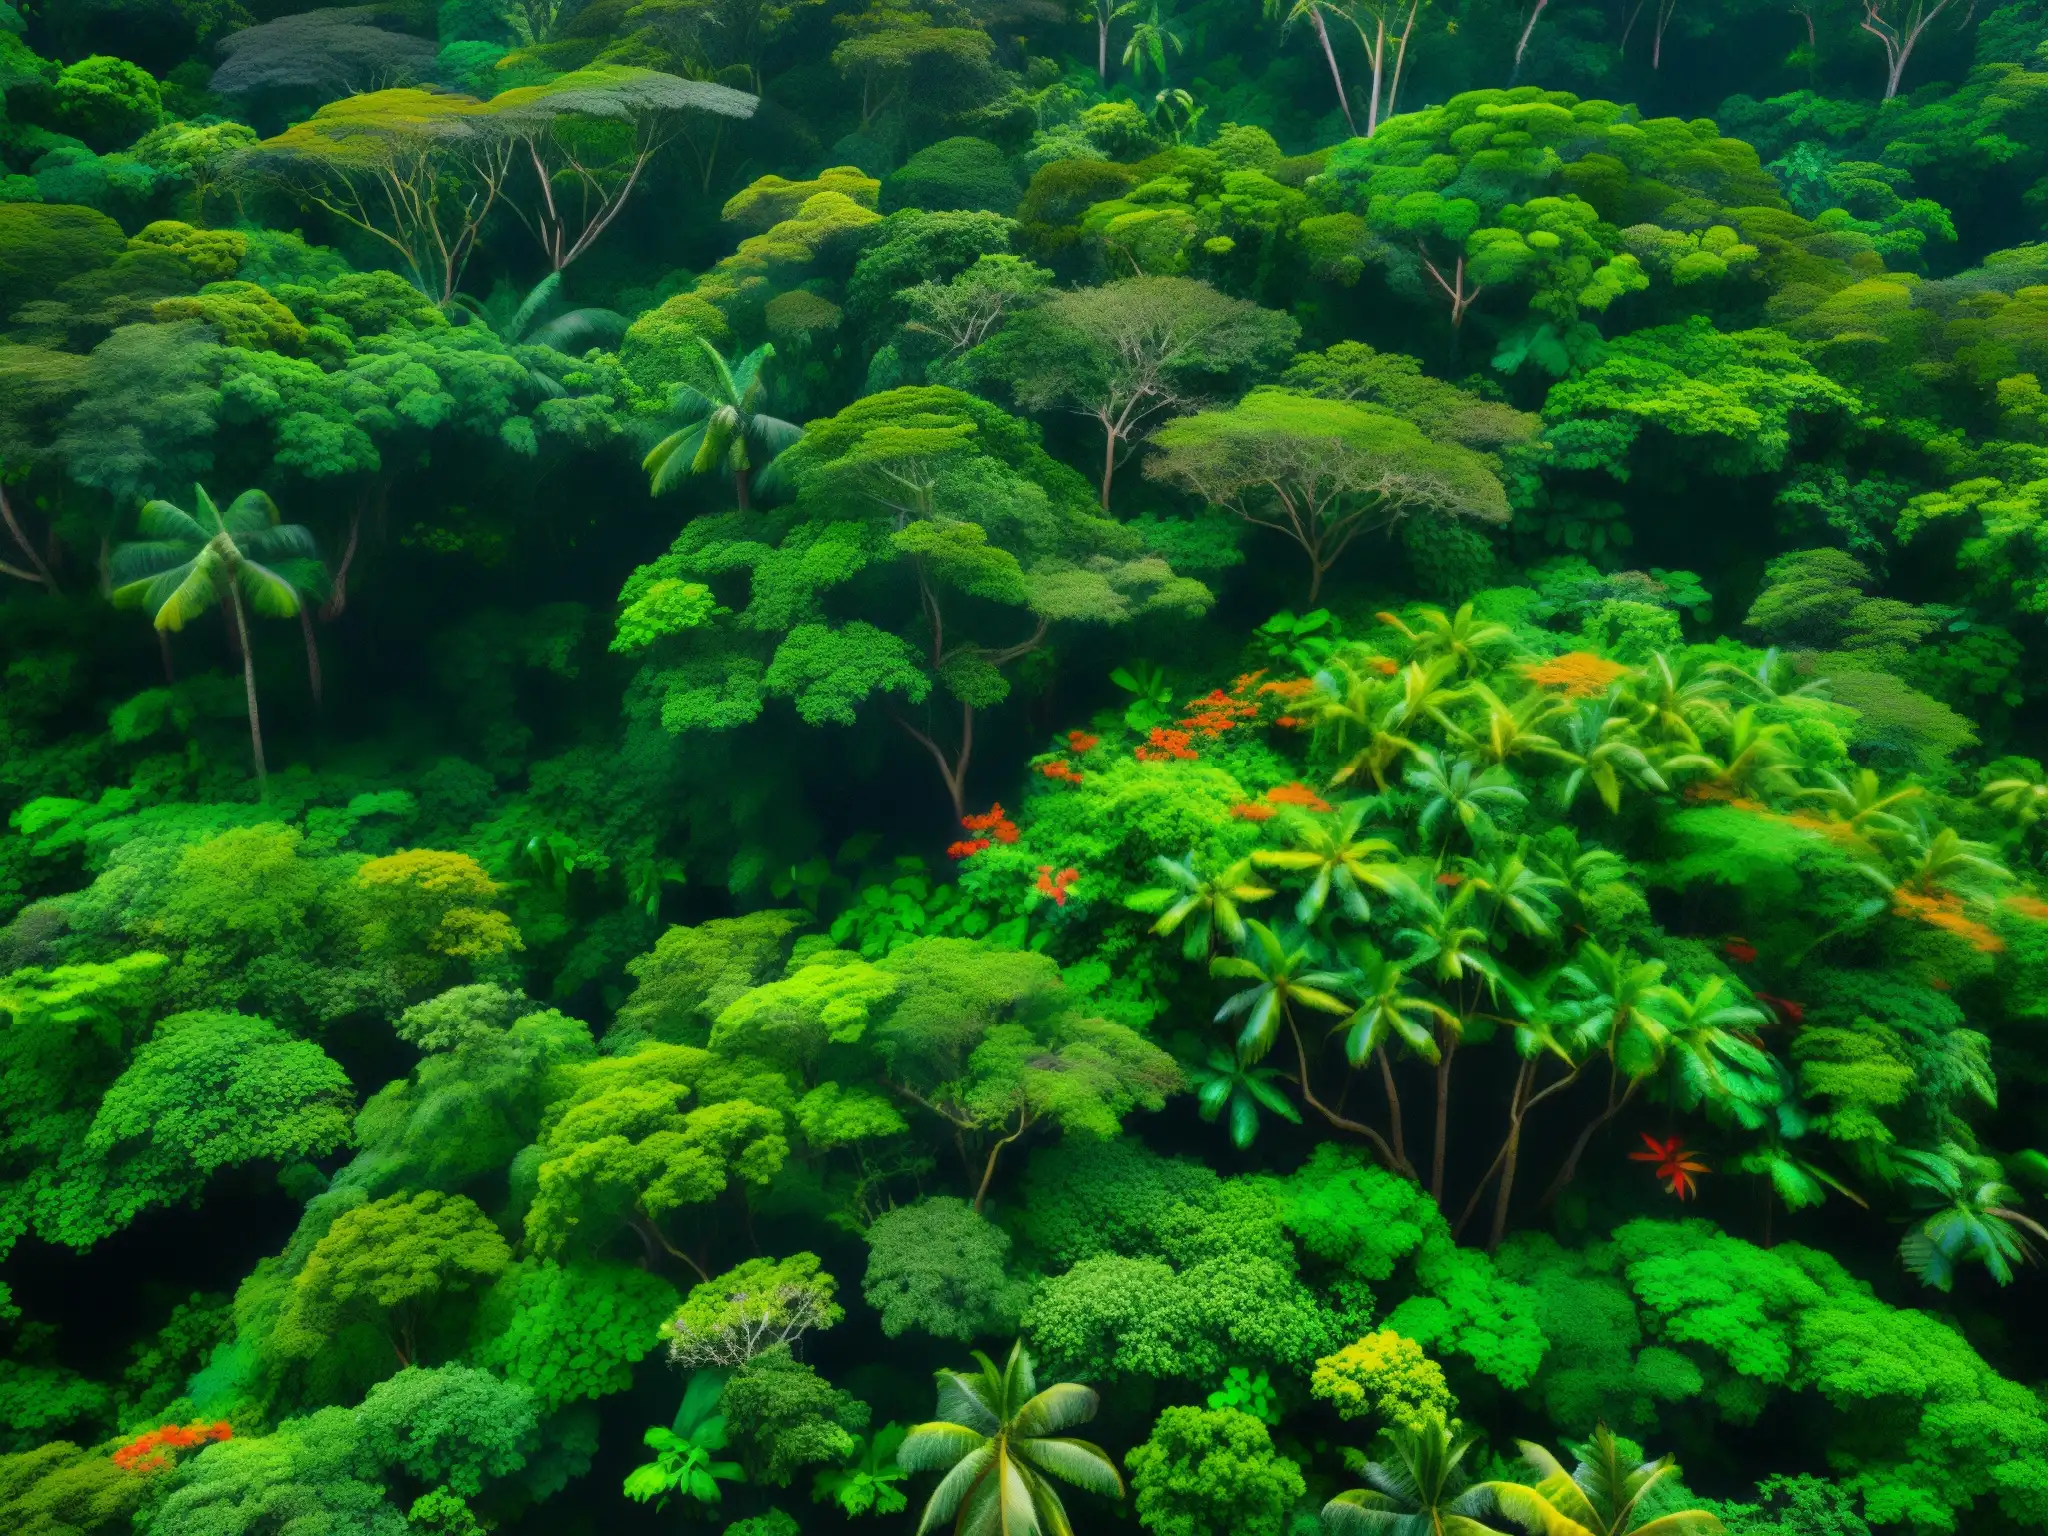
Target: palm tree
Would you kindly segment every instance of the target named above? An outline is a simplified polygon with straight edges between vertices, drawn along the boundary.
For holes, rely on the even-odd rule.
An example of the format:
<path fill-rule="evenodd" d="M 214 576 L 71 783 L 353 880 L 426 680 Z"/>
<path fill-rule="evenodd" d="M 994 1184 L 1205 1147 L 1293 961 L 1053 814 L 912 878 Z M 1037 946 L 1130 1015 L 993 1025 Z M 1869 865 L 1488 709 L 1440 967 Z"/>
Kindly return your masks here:
<path fill-rule="evenodd" d="M 1170 883 L 1140 895 L 1168 903 L 1150 931 L 1163 938 L 1184 927 L 1183 954 L 1190 960 L 1212 953 L 1218 932 L 1231 943 L 1241 943 L 1246 935 L 1239 904 L 1262 901 L 1276 893 L 1252 879 L 1249 861 L 1240 859 L 1217 874 L 1204 874 L 1197 869 L 1192 850 L 1180 860 L 1156 857 L 1153 865 Z"/>
<path fill-rule="evenodd" d="M 1310 1061 L 1296 1015 L 1297 1007 L 1340 1016 L 1353 1011 L 1333 990 L 1349 983 L 1348 974 L 1328 969 L 1320 946 L 1302 934 L 1283 937 L 1263 923 L 1248 918 L 1241 955 L 1217 957 L 1209 963 L 1212 976 L 1242 979 L 1250 984 L 1226 1000 L 1215 1016 L 1218 1023 L 1245 1014 L 1235 1051 L 1243 1065 L 1256 1065 L 1270 1050 L 1284 1024 L 1293 1042 L 1298 1062 L 1298 1085 L 1304 1102 L 1336 1128 L 1364 1136 L 1371 1141 L 1388 1166 L 1407 1173 L 1406 1161 L 1370 1126 L 1350 1119 L 1318 1099 L 1312 1084 Z"/>
<path fill-rule="evenodd" d="M 1593 1136 L 1628 1105 L 1644 1083 L 1662 1066 L 1671 1031 L 1661 1013 L 1675 995 L 1663 981 L 1664 962 L 1638 959 L 1624 945 L 1612 953 L 1589 939 L 1558 974 L 1558 984 L 1577 995 L 1558 1009 L 1568 1050 L 1573 1054 L 1605 1054 L 1609 1065 L 1607 1106 L 1584 1126 L 1541 1201 L 1547 1207 L 1576 1176 L 1577 1166 Z"/>
<path fill-rule="evenodd" d="M 1185 50 L 1185 40 L 1180 31 L 1162 11 L 1160 0 L 1152 0 L 1143 19 L 1135 23 L 1122 57 L 1123 64 L 1131 70 L 1133 79 L 1141 85 L 1147 63 L 1157 72 L 1162 86 L 1167 82 L 1167 58 L 1180 55 Z"/>
<path fill-rule="evenodd" d="M 1709 977 L 1690 998 L 1675 988 L 1667 989 L 1657 1012 L 1665 1029 L 1662 1048 L 1676 1079 L 1675 1101 L 1685 1110 L 1709 1101 L 1731 1114 L 1745 1129 L 1760 1130 L 1785 1095 L 1775 1059 L 1754 1039 L 1754 1032 L 1770 1022 L 1764 1011 L 1736 997 L 1722 977 Z"/>
<path fill-rule="evenodd" d="M 303 614 L 303 594 L 317 585 L 317 548 L 308 529 L 281 523 L 278 508 L 265 491 L 248 489 L 220 510 L 203 487 L 195 486 L 195 511 L 189 512 L 161 499 L 148 502 L 139 516 L 143 539 L 115 549 L 110 567 L 115 604 L 149 611 L 158 630 L 173 632 L 216 603 L 228 611 L 242 659 L 254 767 L 260 787 L 267 791 L 267 772 L 246 607 L 266 616 L 291 617 Z"/>
<path fill-rule="evenodd" d="M 1002 1368 L 977 1350 L 978 1373 L 939 1371 L 938 1419 L 911 1427 L 897 1451 L 897 1464 L 909 1471 L 939 1470 L 945 1472 L 924 1510 L 917 1536 L 950 1522 L 956 1536 L 1070 1536 L 1071 1527 L 1053 1479 L 1120 1499 L 1125 1489 L 1114 1463 L 1104 1451 L 1090 1442 L 1062 1436 L 1059 1432 L 1094 1418 L 1099 1400 L 1093 1389 L 1063 1382 L 1038 1390 L 1031 1358 L 1019 1340 Z"/>
<path fill-rule="evenodd" d="M 1438 828 L 1450 818 L 1478 850 L 1492 844 L 1498 835 L 1492 812 L 1526 804 L 1527 796 L 1510 781 L 1505 769 L 1487 768 L 1466 757 L 1448 766 L 1437 752 L 1425 748 L 1416 752 L 1416 766 L 1405 775 L 1405 784 L 1426 796 L 1416 829 L 1425 843 L 1435 842 Z M 1448 845 L 1451 830 L 1447 827 L 1439 850 Z"/>
<path fill-rule="evenodd" d="M 1413 883 L 1393 856 L 1397 848 L 1388 838 L 1359 835 L 1366 817 L 1379 807 L 1371 798 L 1348 801 L 1328 816 L 1291 815 L 1286 822 L 1294 846 L 1288 849 L 1255 851 L 1250 858 L 1261 867 L 1312 875 L 1296 906 L 1296 918 L 1306 925 L 1321 914 L 1333 890 L 1345 915 L 1362 924 L 1371 918 L 1365 891 L 1368 887 L 1384 895 L 1406 893 Z"/>
<path fill-rule="evenodd" d="M 1943 1145 L 1936 1153 L 1903 1148 L 1896 1151 L 1916 1207 L 1926 1213 L 1907 1233 L 1900 1245 L 1901 1260 L 1922 1282 L 1946 1293 L 1952 1287 L 1957 1264 L 1970 1261 L 1981 1262 L 1999 1285 L 2009 1284 L 2016 1264 L 2031 1262 L 2037 1257 L 2029 1236 L 2048 1240 L 2048 1229 L 2018 1211 L 2017 1193 L 2004 1182 L 1997 1160 L 1973 1154 L 1955 1145 Z"/>
<path fill-rule="evenodd" d="M 1203 1064 L 1189 1068 L 1187 1075 L 1196 1095 L 1200 1116 L 1205 1123 L 1213 1123 L 1227 1111 L 1231 1143 L 1240 1150 L 1247 1149 L 1256 1138 L 1262 1109 L 1298 1125 L 1301 1115 L 1274 1084 L 1282 1077 L 1276 1069 L 1264 1066 L 1247 1066 L 1238 1056 L 1219 1047 L 1211 1047 Z"/>
<path fill-rule="evenodd" d="M 1540 871 L 1531 863 L 1529 839 L 1524 838 L 1511 850 L 1496 850 L 1483 859 L 1466 858 L 1459 862 L 1464 886 L 1488 902 L 1488 931 L 1503 915 L 1526 937 L 1545 940 L 1554 936 L 1560 912 L 1552 892 L 1568 890 L 1566 880 Z"/>
<path fill-rule="evenodd" d="M 650 478 L 650 494 L 661 494 L 685 476 L 723 469 L 732 475 L 740 511 L 750 510 L 750 477 L 769 468 L 776 456 L 803 435 L 801 427 L 759 410 L 766 392 L 761 373 L 775 355 L 773 345 L 765 343 L 732 365 L 707 341 L 697 337 L 708 367 L 698 382 L 677 385 L 671 406 L 682 425 L 655 445 L 642 463 Z"/>
<path fill-rule="evenodd" d="M 481 303 L 458 293 L 451 302 L 511 346 L 540 346 L 575 358 L 596 345 L 618 342 L 630 322 L 614 309 L 587 307 L 563 310 L 562 273 L 554 272 L 543 278 L 522 299 L 506 284 Z M 567 392 L 561 381 L 528 362 L 527 375 L 543 395 L 556 399 Z"/>
<path fill-rule="evenodd" d="M 1895 813 L 1897 808 L 1919 798 L 1925 791 L 1918 785 L 1907 785 L 1886 793 L 1875 769 L 1858 768 L 1846 780 L 1832 772 L 1822 771 L 1823 786 L 1802 791 L 1798 798 L 1817 801 L 1831 820 L 1845 825 L 1857 833 L 1897 833 L 1906 830 L 1905 820 Z M 1986 786 L 1987 796 L 1993 786 Z"/>
<path fill-rule="evenodd" d="M 1319 737 L 1325 735 L 1343 761 L 1331 779 L 1332 786 L 1348 783 L 1364 771 L 1381 791 L 1387 789 L 1387 775 L 1403 756 L 1416 751 L 1416 743 L 1396 729 L 1406 698 L 1394 698 L 1395 688 L 1372 664 L 1380 659 L 1369 655 L 1338 656 L 1314 676 L 1315 691 L 1302 710 L 1315 720 Z"/>
<path fill-rule="evenodd" d="M 1211 976 L 1241 979 L 1251 984 L 1226 1000 L 1215 1016 L 1218 1022 L 1245 1015 L 1237 1046 L 1240 1059 L 1254 1065 L 1269 1053 L 1283 1025 L 1294 1028 L 1296 1005 L 1339 1016 L 1351 1011 L 1332 989 L 1341 984 L 1344 976 L 1324 967 L 1319 947 L 1304 934 L 1283 936 L 1257 919 L 1247 919 L 1243 952 L 1237 956 L 1221 956 L 1210 961 Z"/>
<path fill-rule="evenodd" d="M 1322 1518 L 1332 1536 L 1501 1536 L 1496 1527 L 1485 1522 L 1494 1509 L 1493 1485 L 1474 1483 L 1461 1466 L 1477 1437 L 1454 1437 L 1440 1417 L 1428 1416 L 1414 1424 L 1397 1426 L 1384 1432 L 1387 1459 L 1366 1461 L 1362 1471 L 1370 1487 L 1342 1492 L 1323 1507 Z"/>
<path fill-rule="evenodd" d="M 1730 686 L 1723 675 L 1694 661 L 1682 661 L 1675 669 L 1667 656 L 1659 651 L 1637 677 L 1631 691 L 1645 729 L 1657 740 L 1698 751 L 1700 740 L 1695 722 L 1706 721 L 1720 727 L 1728 720 L 1725 702 Z"/>
<path fill-rule="evenodd" d="M 1705 787 L 1726 798 L 1750 799 L 1797 790 L 1797 782 L 1792 773 L 1788 743 L 1793 734 L 1789 725 L 1759 722 L 1755 704 L 1738 711 L 1730 725 L 1723 757 L 1717 758 L 1701 750 L 1672 757 L 1663 762 L 1663 772 L 1675 779 L 1682 769 L 1704 769 L 1705 777 L 1695 782 L 1695 788 Z"/>
<path fill-rule="evenodd" d="M 1486 714 L 1477 729 L 1453 728 L 1452 737 L 1468 755 L 1489 766 L 1505 767 L 1520 756 L 1556 760 L 1566 756 L 1556 739 L 1537 727 L 1568 707 L 1556 693 L 1531 688 L 1510 705 L 1483 684 L 1473 684 L 1470 693 L 1485 706 Z"/>
<path fill-rule="evenodd" d="M 1878 884 L 1888 889 L 1903 888 L 1918 896 L 1932 898 L 1948 892 L 1966 898 L 1983 898 L 1992 887 L 2013 879 L 2011 872 L 1998 862 L 1990 845 L 1964 839 L 1951 828 L 1931 829 L 1925 822 L 1900 838 L 1902 858 L 1896 880 L 1875 869 L 1866 871 Z"/>
<path fill-rule="evenodd" d="M 1684 1510 L 1645 1519 L 1646 1498 L 1659 1483 L 1679 1472 L 1671 1456 L 1630 1466 L 1613 1434 L 1602 1424 L 1579 1452 L 1577 1466 L 1569 1473 L 1551 1452 L 1531 1442 L 1518 1441 L 1524 1460 L 1540 1477 L 1535 1487 L 1507 1482 L 1486 1484 L 1502 1513 L 1522 1523 L 1533 1536 L 1717 1536 L 1724 1528 L 1720 1519 L 1703 1510 Z"/>
<path fill-rule="evenodd" d="M 1370 1059 L 1377 1061 L 1388 1102 L 1390 1155 L 1396 1170 L 1413 1177 L 1413 1167 L 1406 1154 L 1403 1109 L 1388 1047 L 1394 1040 L 1439 1071 L 1439 1105 L 1442 1101 L 1442 1068 L 1448 1044 L 1454 1043 L 1463 1021 L 1441 1004 L 1414 991 L 1408 980 L 1408 967 L 1383 956 L 1369 944 L 1361 943 L 1354 953 L 1352 969 L 1345 981 L 1357 1004 L 1337 1028 L 1343 1032 L 1346 1057 L 1356 1069 Z M 1440 1173 L 1442 1158 L 1440 1150 L 1436 1161 Z"/>
<path fill-rule="evenodd" d="M 1395 629 L 1412 644 L 1408 660 L 1425 663 L 1440 657 L 1452 657 L 1460 670 L 1469 675 L 1482 673 L 1491 653 L 1516 649 L 1513 631 L 1505 624 L 1477 620 L 1472 602 L 1466 602 L 1451 616 L 1438 607 L 1426 606 L 1417 610 L 1413 628 L 1392 612 L 1377 613 L 1379 621 Z"/>
<path fill-rule="evenodd" d="M 1631 722 L 1617 711 L 1618 696 L 1612 693 L 1600 699 L 1586 701 L 1567 723 L 1567 749 L 1563 755 L 1572 768 L 1560 791 L 1562 806 L 1569 811 L 1583 788 L 1590 784 L 1611 814 L 1619 811 L 1624 783 L 1661 792 L 1668 785 L 1635 740 Z"/>
<path fill-rule="evenodd" d="M 2006 816 L 2018 832 L 2025 833 L 2048 812 L 2048 783 L 2039 769 L 2028 764 L 2007 776 L 1985 782 L 1978 796 L 1982 803 Z"/>

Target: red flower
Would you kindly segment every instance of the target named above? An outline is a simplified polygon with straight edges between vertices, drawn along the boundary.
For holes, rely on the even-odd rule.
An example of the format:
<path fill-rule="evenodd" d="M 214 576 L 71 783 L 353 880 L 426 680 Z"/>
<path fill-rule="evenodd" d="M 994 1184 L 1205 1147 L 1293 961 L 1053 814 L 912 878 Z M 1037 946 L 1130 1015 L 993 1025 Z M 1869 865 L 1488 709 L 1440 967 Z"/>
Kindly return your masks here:
<path fill-rule="evenodd" d="M 1780 1021 L 1796 1027 L 1803 1023 L 1804 1009 L 1802 1004 L 1759 991 L 1754 994 L 1757 1000 L 1763 1003 L 1779 1016 Z"/>
<path fill-rule="evenodd" d="M 1073 785 L 1080 785 L 1083 781 L 1083 775 L 1063 759 L 1056 759 L 1039 766 L 1038 771 L 1048 779 Z"/>
<path fill-rule="evenodd" d="M 1709 1173 L 1710 1169 L 1685 1147 L 1683 1139 L 1675 1136 L 1661 1142 L 1645 1133 L 1641 1136 L 1647 1150 L 1628 1153 L 1630 1160 L 1654 1163 L 1656 1177 L 1666 1185 L 1666 1192 L 1681 1199 L 1693 1198 L 1698 1188 L 1694 1175 Z"/>
<path fill-rule="evenodd" d="M 1757 957 L 1757 950 L 1746 939 L 1732 936 L 1723 941 L 1722 947 L 1725 956 L 1738 963 L 1752 963 Z"/>
<path fill-rule="evenodd" d="M 1078 878 L 1079 870 L 1070 867 L 1059 871 L 1055 874 L 1052 865 L 1038 866 L 1035 888 L 1040 894 L 1050 897 L 1056 905 L 1064 907 L 1070 888 Z"/>
<path fill-rule="evenodd" d="M 1230 815 L 1235 819 L 1246 821 L 1261 823 L 1271 820 L 1277 812 L 1271 806 L 1253 803 L 1239 803 L 1230 806 Z"/>
<path fill-rule="evenodd" d="M 1077 729 L 1069 732 L 1067 738 L 1068 750 L 1076 754 L 1084 754 L 1099 744 L 1100 736 Z"/>
<path fill-rule="evenodd" d="M 990 834 L 987 838 L 976 839 L 980 847 L 959 843 L 953 844 L 955 848 L 966 847 L 968 853 L 978 852 L 992 841 L 1011 845 L 1018 841 L 1020 833 L 1015 823 L 1008 818 L 998 801 L 985 813 L 963 817 L 960 822 L 967 831 Z M 957 858 L 967 854 L 952 854 Z"/>
<path fill-rule="evenodd" d="M 111 1458 L 114 1464 L 124 1471 L 142 1474 L 164 1470 L 172 1464 L 167 1452 L 188 1449 L 232 1438 L 232 1429 L 225 1420 L 210 1424 L 195 1422 L 189 1426 L 168 1425 L 146 1432 L 114 1451 Z"/>
<path fill-rule="evenodd" d="M 1148 762 L 1185 761 L 1197 760 L 1198 754 L 1191 748 L 1191 737 L 1188 731 L 1156 727 L 1151 730 L 1147 744 L 1134 749 L 1137 760 Z"/>
<path fill-rule="evenodd" d="M 947 853 L 949 858 L 957 861 L 971 856 L 987 849 L 990 845 L 990 840 L 986 838 L 956 841 L 948 846 Z"/>

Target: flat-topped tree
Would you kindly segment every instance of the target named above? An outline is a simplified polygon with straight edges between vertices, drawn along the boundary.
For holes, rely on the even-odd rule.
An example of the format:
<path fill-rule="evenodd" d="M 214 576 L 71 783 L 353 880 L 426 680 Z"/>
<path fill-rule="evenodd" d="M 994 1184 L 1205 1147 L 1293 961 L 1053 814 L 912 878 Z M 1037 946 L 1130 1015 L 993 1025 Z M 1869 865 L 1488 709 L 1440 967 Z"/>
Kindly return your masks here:
<path fill-rule="evenodd" d="M 655 156 L 682 138 L 695 122 L 714 118 L 711 141 L 698 155 L 707 186 L 725 124 L 751 120 L 760 102 L 757 96 L 708 81 L 690 80 L 651 69 L 598 65 L 566 73 L 545 84 L 514 88 L 491 99 L 488 112 L 511 133 L 532 171 L 534 188 L 530 203 L 508 198 L 508 205 L 539 246 L 552 272 L 561 272 L 591 248 L 617 218 Z"/>
<path fill-rule="evenodd" d="M 662 723 L 678 733 L 751 724 L 770 695 L 790 699 L 807 725 L 853 724 L 863 706 L 878 707 L 934 757 L 957 817 L 963 814 L 977 713 L 1008 697 L 1007 667 L 1043 645 L 1056 624 L 1120 624 L 1146 613 L 1200 614 L 1212 599 L 1207 589 L 1146 552 L 1136 534 L 1095 512 L 1084 481 L 1043 452 L 1031 427 L 985 401 L 946 387 L 903 388 L 864 398 L 833 417 L 812 423 L 778 463 L 797 495 L 789 508 L 700 518 L 689 524 L 666 556 L 636 572 L 626 585 L 619 649 L 653 649 L 642 683 L 660 694 Z"/>
<path fill-rule="evenodd" d="M 1097 420 L 1105 437 L 1099 504 L 1107 510 L 1115 469 L 1159 420 L 1245 382 L 1288 358 L 1300 329 L 1291 316 L 1222 294 L 1205 283 L 1182 277 L 1148 276 L 1064 292 L 1017 318 L 976 350 L 970 361 L 989 375 L 1006 382 L 1025 409 L 1067 408 Z"/>
<path fill-rule="evenodd" d="M 249 152 L 249 165 L 281 182 L 290 192 L 385 245 L 396 257 L 399 268 L 426 295 L 444 304 L 455 294 L 486 221 L 505 192 L 520 141 L 513 117 L 498 115 L 473 97 L 451 92 L 408 87 L 370 92 L 337 100 Z"/>

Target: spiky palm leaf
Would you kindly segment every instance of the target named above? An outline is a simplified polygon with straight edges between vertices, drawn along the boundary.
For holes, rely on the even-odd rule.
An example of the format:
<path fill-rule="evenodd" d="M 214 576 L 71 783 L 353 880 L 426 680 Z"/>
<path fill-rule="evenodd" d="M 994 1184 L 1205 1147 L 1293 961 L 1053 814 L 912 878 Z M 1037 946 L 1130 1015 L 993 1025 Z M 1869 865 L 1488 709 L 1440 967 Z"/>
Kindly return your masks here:
<path fill-rule="evenodd" d="M 937 1420 L 912 1427 L 897 1452 L 897 1464 L 909 1471 L 943 1471 L 917 1529 L 920 1536 L 950 1522 L 956 1536 L 1071 1536 L 1071 1526 L 1053 1479 L 1118 1498 L 1124 1493 L 1122 1480 L 1109 1456 L 1090 1442 L 1063 1436 L 1061 1432 L 1095 1416 L 1098 1394 L 1083 1386 L 1063 1382 L 1038 1390 L 1031 1358 L 1019 1340 L 1002 1368 L 977 1350 L 978 1372 L 939 1371 Z"/>

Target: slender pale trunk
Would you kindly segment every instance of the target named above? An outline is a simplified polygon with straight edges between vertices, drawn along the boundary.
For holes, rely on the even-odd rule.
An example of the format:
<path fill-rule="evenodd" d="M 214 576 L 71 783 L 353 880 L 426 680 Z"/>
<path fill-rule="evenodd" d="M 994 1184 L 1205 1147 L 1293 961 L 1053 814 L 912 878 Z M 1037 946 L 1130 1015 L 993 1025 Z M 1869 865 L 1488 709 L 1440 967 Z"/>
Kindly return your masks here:
<path fill-rule="evenodd" d="M 56 593 L 57 585 L 51 570 L 17 521 L 4 487 L 0 485 L 0 516 L 14 541 L 29 561 L 36 579 L 51 593 Z"/>
<path fill-rule="evenodd" d="M 1386 106 L 1386 116 L 1390 118 L 1397 114 L 1398 94 L 1401 82 L 1406 52 L 1421 0 L 1411 0 L 1411 6 L 1398 42 Z"/>
<path fill-rule="evenodd" d="M 1100 82 L 1106 86 L 1108 80 L 1107 61 L 1109 32 L 1112 18 L 1107 11 L 1108 0 L 1098 0 L 1098 74 Z"/>
<path fill-rule="evenodd" d="M 1100 488 L 1100 506 L 1105 512 L 1109 511 L 1111 490 L 1116 462 L 1116 450 L 1119 438 L 1114 428 L 1105 423 L 1105 453 Z"/>
<path fill-rule="evenodd" d="M 1344 118 L 1352 135 L 1357 137 L 1357 129 L 1331 41 L 1319 8 L 1312 8 L 1309 14 L 1330 71 Z"/>
<path fill-rule="evenodd" d="M 1374 41 L 1370 49 L 1372 68 L 1372 80 L 1368 111 L 1368 137 L 1375 133 L 1379 119 L 1386 41 L 1384 16 L 1377 18 Z"/>
<path fill-rule="evenodd" d="M 1323 1103 L 1312 1090 L 1309 1061 L 1299 1029 L 1290 1012 L 1287 1016 L 1289 1030 L 1296 1048 L 1299 1067 L 1298 1083 L 1304 1103 L 1318 1112 L 1333 1127 L 1363 1136 L 1372 1144 L 1386 1168 L 1412 1180 L 1413 1172 L 1403 1156 L 1375 1129 L 1361 1122 L 1354 1121 Z"/>
<path fill-rule="evenodd" d="M 1523 62 L 1525 52 L 1536 25 L 1550 0 L 1536 0 L 1516 45 L 1513 65 L 1508 83 L 1511 88 L 1518 79 Z"/>
<path fill-rule="evenodd" d="M 1000 1155 L 1005 1148 L 1020 1138 L 1034 1121 L 1020 1111 L 1017 1129 L 997 1141 L 990 1149 L 973 1204 L 973 1210 L 978 1215 L 983 1212 Z"/>
<path fill-rule="evenodd" d="M 245 614 L 238 587 L 231 583 L 229 587 L 229 599 L 242 658 L 247 709 L 251 735 L 253 761 L 259 785 L 259 794 L 267 798 L 267 770 L 260 721 L 257 687 Z"/>
<path fill-rule="evenodd" d="M 168 632 L 162 629 L 155 629 L 162 668 L 166 685 L 175 684 L 175 678 L 172 655 L 168 638 Z"/>

